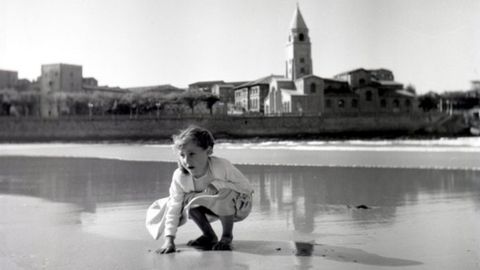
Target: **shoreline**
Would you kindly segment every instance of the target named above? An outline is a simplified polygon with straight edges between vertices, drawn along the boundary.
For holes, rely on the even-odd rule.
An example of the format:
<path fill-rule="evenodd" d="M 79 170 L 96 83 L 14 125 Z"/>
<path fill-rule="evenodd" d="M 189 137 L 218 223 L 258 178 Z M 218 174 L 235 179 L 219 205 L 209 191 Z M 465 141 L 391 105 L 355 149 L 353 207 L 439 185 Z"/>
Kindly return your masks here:
<path fill-rule="evenodd" d="M 383 140 L 432 140 L 445 139 L 468 138 L 478 138 L 479 136 L 472 135 L 467 132 L 463 132 L 456 134 L 428 133 L 408 134 L 404 132 L 392 133 L 384 133 L 380 135 L 376 132 L 357 132 L 355 133 L 327 134 L 309 135 L 295 135 L 273 136 L 233 136 L 226 134 L 214 134 L 216 141 L 221 143 L 228 142 L 270 142 L 293 141 L 337 141 L 360 140 L 370 141 Z M 13 135 L 0 137 L 0 144 L 13 143 L 142 143 L 155 143 L 159 144 L 164 143 L 171 143 L 171 136 L 132 136 L 128 137 L 120 136 L 114 136 L 106 138 L 102 136 L 100 137 L 91 136 L 83 137 L 74 137 L 68 136 L 51 138 L 47 137 L 34 136 L 18 137 Z"/>
<path fill-rule="evenodd" d="M 215 146 L 214 155 L 228 157 L 234 164 L 245 165 L 326 167 L 379 168 L 455 170 L 480 170 L 480 160 L 478 156 L 480 152 L 480 138 L 463 138 L 458 141 L 454 140 L 420 141 L 407 141 L 403 143 L 396 141 L 352 141 L 346 142 L 342 141 L 326 142 L 317 141 L 245 142 L 221 142 Z M 170 144 L 129 144 L 111 142 L 107 143 L 37 143 L 15 144 L 0 144 L 0 156 L 60 157 L 71 158 L 94 158 L 133 161 L 156 162 L 176 162 L 176 158 Z"/>

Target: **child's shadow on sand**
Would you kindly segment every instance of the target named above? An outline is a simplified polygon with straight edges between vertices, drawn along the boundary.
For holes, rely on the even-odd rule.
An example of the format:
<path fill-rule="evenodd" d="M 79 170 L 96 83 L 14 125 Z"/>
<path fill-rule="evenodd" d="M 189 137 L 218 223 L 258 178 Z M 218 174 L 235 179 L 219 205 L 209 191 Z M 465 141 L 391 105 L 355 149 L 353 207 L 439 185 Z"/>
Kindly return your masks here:
<path fill-rule="evenodd" d="M 292 242 L 270 241 L 254 241 L 236 240 L 232 249 L 236 252 L 240 252 L 258 255 L 263 255 L 267 256 L 271 255 L 278 256 L 289 256 L 322 257 L 326 259 L 343 262 L 347 262 L 379 266 L 408 266 L 419 265 L 423 263 L 417 261 L 386 257 L 366 252 L 360 249 L 350 248 L 335 246 L 324 245 L 311 242 Z"/>

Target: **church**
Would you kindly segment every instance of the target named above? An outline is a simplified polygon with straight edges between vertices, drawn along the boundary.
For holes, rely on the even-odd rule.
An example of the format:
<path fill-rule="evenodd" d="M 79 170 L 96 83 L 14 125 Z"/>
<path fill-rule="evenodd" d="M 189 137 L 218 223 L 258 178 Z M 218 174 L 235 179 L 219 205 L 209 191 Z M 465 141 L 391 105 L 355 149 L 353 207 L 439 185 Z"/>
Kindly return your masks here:
<path fill-rule="evenodd" d="M 261 114 L 269 116 L 280 115 L 319 115 L 333 113 L 405 113 L 417 111 L 418 106 L 415 93 L 405 90 L 403 84 L 394 81 L 393 72 L 387 69 L 368 69 L 360 68 L 336 75 L 332 78 L 324 78 L 314 75 L 309 30 L 297 4 L 290 25 L 286 48 L 285 75 L 270 75 L 235 87 L 235 106 L 246 113 Z"/>

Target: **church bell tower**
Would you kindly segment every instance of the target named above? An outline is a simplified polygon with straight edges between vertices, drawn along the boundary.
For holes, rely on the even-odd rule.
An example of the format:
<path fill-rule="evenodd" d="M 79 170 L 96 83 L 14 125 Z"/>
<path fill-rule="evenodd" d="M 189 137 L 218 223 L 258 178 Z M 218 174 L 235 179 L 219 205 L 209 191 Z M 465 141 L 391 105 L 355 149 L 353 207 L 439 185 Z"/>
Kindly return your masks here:
<path fill-rule="evenodd" d="M 313 74 L 313 70 L 311 54 L 311 45 L 307 27 L 300 11 L 298 4 L 297 5 L 290 26 L 288 41 L 286 47 L 286 77 L 292 80 L 308 75 Z"/>

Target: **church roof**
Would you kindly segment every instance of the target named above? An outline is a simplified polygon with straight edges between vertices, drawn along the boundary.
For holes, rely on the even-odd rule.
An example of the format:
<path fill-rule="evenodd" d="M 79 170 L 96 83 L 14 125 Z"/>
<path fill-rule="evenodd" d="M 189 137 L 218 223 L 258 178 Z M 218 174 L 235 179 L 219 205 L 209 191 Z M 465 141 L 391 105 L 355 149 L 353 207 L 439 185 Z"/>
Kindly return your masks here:
<path fill-rule="evenodd" d="M 290 29 L 307 29 L 307 27 L 304 20 L 299 8 L 298 4 L 294 12 L 294 14 L 292 20 L 290 24 Z"/>
<path fill-rule="evenodd" d="M 270 84 L 271 80 L 275 78 L 283 78 L 283 76 L 281 75 L 272 75 L 274 74 L 267 76 L 257 79 L 258 80 L 248 82 L 235 87 L 237 89 L 241 88 L 248 87 L 261 84 Z"/>
<path fill-rule="evenodd" d="M 385 86 L 401 86 L 404 84 L 394 81 L 378 80 L 376 80 L 380 85 Z"/>
<path fill-rule="evenodd" d="M 222 80 L 215 80 L 211 81 L 201 81 L 189 84 L 189 88 L 195 86 L 203 87 L 204 86 L 210 86 L 216 84 L 221 84 L 226 83 Z"/>
<path fill-rule="evenodd" d="M 295 81 L 301 80 L 313 77 L 315 78 L 322 79 L 324 79 L 316 75 L 312 74 L 308 74 L 308 75 L 303 76 L 296 79 Z"/>
<path fill-rule="evenodd" d="M 373 69 L 357 68 L 352 70 L 340 73 L 334 76 L 335 77 L 341 76 L 344 75 L 349 75 L 353 73 L 362 72 L 372 73 L 381 72 L 391 72 L 391 70 L 383 68 Z"/>

